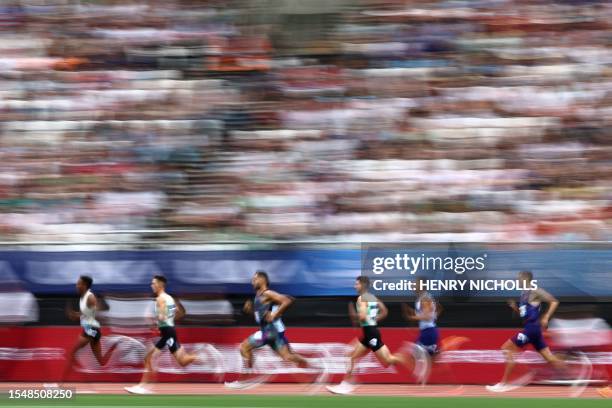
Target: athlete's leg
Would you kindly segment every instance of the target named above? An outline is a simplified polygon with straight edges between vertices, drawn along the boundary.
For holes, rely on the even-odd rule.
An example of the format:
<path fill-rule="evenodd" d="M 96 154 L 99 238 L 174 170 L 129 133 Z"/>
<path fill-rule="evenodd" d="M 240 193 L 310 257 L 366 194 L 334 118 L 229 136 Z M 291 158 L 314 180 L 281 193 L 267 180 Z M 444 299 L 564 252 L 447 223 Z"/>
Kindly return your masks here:
<path fill-rule="evenodd" d="M 144 371 L 143 376 L 138 386 L 144 386 L 152 382 L 155 375 L 154 365 L 154 361 L 160 354 L 161 350 L 155 347 L 150 350 L 146 353 L 144 360 Z"/>
<path fill-rule="evenodd" d="M 170 329 L 164 328 L 160 328 L 160 332 L 161 336 L 152 349 L 147 352 L 144 359 L 144 370 L 143 375 L 139 384 L 133 387 L 125 387 L 125 390 L 134 394 L 147 394 L 151 393 L 147 386 L 149 383 L 153 382 L 156 372 L 154 368 L 155 362 L 162 349 L 167 346 L 171 351 L 174 354 L 180 346 L 176 340 L 176 335 Z"/>
<path fill-rule="evenodd" d="M 256 347 L 252 344 L 249 341 L 249 339 L 245 339 L 240 345 L 240 353 L 246 365 L 249 369 L 253 368 L 254 361 L 253 360 L 253 351 Z"/>
<path fill-rule="evenodd" d="M 454 336 L 450 336 L 441 340 L 440 343 L 439 352 L 433 354 L 431 357 L 432 364 L 436 364 L 438 371 L 441 371 L 446 374 L 447 382 L 453 384 L 457 384 L 458 382 L 455 372 L 449 362 L 444 362 L 441 357 L 443 353 L 457 350 L 465 343 L 469 341 L 468 337 Z"/>
<path fill-rule="evenodd" d="M 453 351 L 459 349 L 460 346 L 470 340 L 469 338 L 461 336 L 448 336 L 440 341 L 440 352 Z"/>
<path fill-rule="evenodd" d="M 386 345 L 384 345 L 374 352 L 378 360 L 386 367 L 393 365 L 399 364 L 406 365 L 406 359 L 401 356 L 392 354 Z"/>
<path fill-rule="evenodd" d="M 409 352 L 405 354 L 399 354 L 404 361 L 404 364 L 408 370 L 412 372 L 418 383 L 425 384 L 431 371 L 432 361 L 440 351 L 438 346 L 439 342 L 439 331 L 437 327 L 427 327 L 419 330 L 419 336 Z"/>
<path fill-rule="evenodd" d="M 504 373 L 502 378 L 501 383 L 506 384 L 513 370 L 515 365 L 514 355 L 522 350 L 513 342 L 513 341 L 509 339 L 502 346 L 502 350 L 504 354 L 506 362 Z"/>
<path fill-rule="evenodd" d="M 353 376 L 353 371 L 356 364 L 364 355 L 368 353 L 369 349 L 360 342 L 355 342 L 354 348 L 350 355 L 349 364 L 347 371 L 344 378 L 345 381 L 350 381 Z"/>
<path fill-rule="evenodd" d="M 305 358 L 298 354 L 292 351 L 288 345 L 283 345 L 274 351 L 285 361 L 291 362 L 295 364 L 301 368 L 305 368 L 309 366 L 308 362 Z"/>
<path fill-rule="evenodd" d="M 106 353 L 102 355 L 101 343 L 98 339 L 98 341 L 91 341 L 90 346 L 94 355 L 101 366 L 106 366 L 113 352 L 116 348 L 118 346 L 118 342 L 116 342 L 110 346 Z"/>
<path fill-rule="evenodd" d="M 327 386 L 326 388 L 331 392 L 335 394 L 351 394 L 355 387 L 353 383 L 353 374 L 354 368 L 358 360 L 368 353 L 370 349 L 365 345 L 366 339 L 358 340 L 353 342 L 354 345 L 352 350 L 349 355 L 349 364 L 342 382 L 336 386 Z"/>
<path fill-rule="evenodd" d="M 247 369 L 241 370 L 238 380 L 231 382 L 226 382 L 225 386 L 229 388 L 233 388 L 242 389 L 240 388 L 255 386 L 266 381 L 269 376 L 265 374 L 258 374 L 253 372 L 254 364 L 254 350 L 258 348 L 263 347 L 266 343 L 266 335 L 261 331 L 257 331 L 250 336 L 241 343 L 239 349 L 242 358 Z"/>
<path fill-rule="evenodd" d="M 556 356 L 550 351 L 549 347 L 545 347 L 544 349 L 538 350 L 538 352 L 545 360 L 556 368 L 561 369 L 565 368 L 565 362 L 561 359 Z"/>
<path fill-rule="evenodd" d="M 268 332 L 264 333 L 263 331 L 259 330 L 251 335 L 240 344 L 240 353 L 248 369 L 253 368 L 254 361 L 253 360 L 253 350 L 262 347 L 267 344 Z"/>
<path fill-rule="evenodd" d="M 191 354 L 185 351 L 184 347 L 179 347 L 176 351 L 172 353 L 173 356 L 177 362 L 181 367 L 184 367 L 194 362 L 198 357 L 197 355 L 193 354 Z"/>
<path fill-rule="evenodd" d="M 71 372 L 73 367 L 76 363 L 76 353 L 90 342 L 90 338 L 89 338 L 82 333 L 78 338 L 76 342 L 73 346 L 69 353 L 67 361 L 61 378 L 61 382 L 63 383 Z"/>

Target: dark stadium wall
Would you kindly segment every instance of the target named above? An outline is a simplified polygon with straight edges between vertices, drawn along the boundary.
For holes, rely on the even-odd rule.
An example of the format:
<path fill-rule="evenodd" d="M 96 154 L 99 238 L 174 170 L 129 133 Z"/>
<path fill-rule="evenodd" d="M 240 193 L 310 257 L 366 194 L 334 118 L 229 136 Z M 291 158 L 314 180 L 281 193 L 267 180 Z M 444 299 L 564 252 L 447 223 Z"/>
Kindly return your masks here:
<path fill-rule="evenodd" d="M 505 298 L 497 299 L 463 299 L 443 298 L 439 300 L 444 309 L 438 321 L 441 327 L 500 328 L 518 327 L 521 323 L 520 318 L 509 309 Z M 298 297 L 284 315 L 284 320 L 289 326 L 316 327 L 351 327 L 347 312 L 347 303 L 355 300 L 355 296 L 331 297 Z M 231 303 L 232 313 L 223 317 L 192 314 L 188 307 L 187 315 L 181 324 L 192 326 L 226 326 L 231 325 L 250 326 L 254 324 L 253 317 L 241 313 L 246 296 L 237 296 L 219 297 L 186 295 L 177 297 L 181 299 L 224 299 Z M 65 315 L 65 306 L 69 303 L 76 311 L 78 306 L 76 295 L 62 295 L 48 296 L 36 296 L 39 309 L 39 321 L 29 325 L 53 326 L 62 325 L 75 325 Z M 568 318 L 600 317 L 612 323 L 612 302 L 595 302 L 587 298 L 575 299 L 561 298 L 561 304 L 554 316 Z M 406 327 L 415 325 L 405 321 L 401 314 L 401 302 L 393 299 L 385 299 L 390 315 L 380 324 L 387 327 Z M 138 295 L 144 299 L 153 299 L 149 296 Z M 108 297 L 117 296 L 111 293 L 102 295 Z M 103 324 L 108 323 L 102 318 Z"/>

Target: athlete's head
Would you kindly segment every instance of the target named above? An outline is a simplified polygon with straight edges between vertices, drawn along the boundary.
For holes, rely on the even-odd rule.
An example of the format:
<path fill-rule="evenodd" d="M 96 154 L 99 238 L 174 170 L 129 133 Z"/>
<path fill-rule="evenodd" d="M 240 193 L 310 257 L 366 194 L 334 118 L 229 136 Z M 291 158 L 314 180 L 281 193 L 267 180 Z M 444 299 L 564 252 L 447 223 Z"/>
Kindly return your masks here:
<path fill-rule="evenodd" d="M 85 294 L 91 287 L 93 283 L 93 279 L 89 276 L 83 275 L 82 274 L 77 281 L 76 285 L 76 289 L 78 294 L 81 295 Z"/>
<path fill-rule="evenodd" d="M 366 276 L 358 276 L 356 279 L 354 287 L 356 291 L 360 294 L 367 292 L 370 286 L 370 281 L 368 277 Z"/>
<path fill-rule="evenodd" d="M 158 295 L 166 290 L 165 289 L 167 283 L 167 279 L 162 275 L 155 275 L 152 280 L 151 283 L 151 288 L 154 294 Z"/>
<path fill-rule="evenodd" d="M 533 279 L 533 273 L 530 271 L 520 271 L 518 275 L 518 280 L 522 283 L 529 285 L 530 283 Z"/>
<path fill-rule="evenodd" d="M 269 279 L 268 275 L 265 271 L 261 270 L 257 270 L 253 276 L 252 281 L 253 288 L 257 291 L 258 290 L 269 287 Z"/>

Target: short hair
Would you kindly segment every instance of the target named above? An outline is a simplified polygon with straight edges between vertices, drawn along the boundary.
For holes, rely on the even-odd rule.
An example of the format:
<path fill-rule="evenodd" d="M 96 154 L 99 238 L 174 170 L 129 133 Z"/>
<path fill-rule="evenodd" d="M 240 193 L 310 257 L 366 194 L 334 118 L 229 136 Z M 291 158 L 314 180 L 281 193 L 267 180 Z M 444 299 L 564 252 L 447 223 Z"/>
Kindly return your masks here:
<path fill-rule="evenodd" d="M 531 271 L 525 270 L 519 272 L 519 275 L 525 276 L 529 281 L 533 280 L 533 273 Z"/>
<path fill-rule="evenodd" d="M 165 276 L 161 275 L 155 275 L 153 278 L 158 281 L 163 283 L 165 286 L 167 283 L 167 278 Z"/>
<path fill-rule="evenodd" d="M 85 275 L 81 275 L 79 278 L 85 285 L 87 289 L 90 289 L 93 283 L 93 279 L 89 276 Z"/>
<path fill-rule="evenodd" d="M 269 276 L 268 276 L 267 272 L 266 272 L 262 270 L 257 270 L 255 273 L 256 276 L 261 277 L 265 280 L 266 284 L 266 286 L 269 286 L 270 284 Z"/>
<path fill-rule="evenodd" d="M 356 279 L 356 281 L 360 282 L 361 284 L 367 288 L 369 288 L 370 284 L 370 279 L 366 276 L 358 276 Z"/>

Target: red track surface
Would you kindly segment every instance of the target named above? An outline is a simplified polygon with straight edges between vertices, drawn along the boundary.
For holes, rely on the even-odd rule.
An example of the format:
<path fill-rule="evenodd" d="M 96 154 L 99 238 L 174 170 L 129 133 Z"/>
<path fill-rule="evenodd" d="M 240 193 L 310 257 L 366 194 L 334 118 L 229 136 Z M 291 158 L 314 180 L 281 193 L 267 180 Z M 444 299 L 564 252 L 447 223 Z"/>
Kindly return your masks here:
<path fill-rule="evenodd" d="M 451 385 L 430 385 L 426 386 L 390 384 L 368 384 L 359 386 L 353 394 L 358 395 L 405 396 L 426 397 L 455 397 L 459 396 L 474 397 L 496 397 L 539 398 L 567 398 L 569 394 L 569 387 L 557 386 L 529 386 L 501 394 L 488 392 L 484 386 L 470 385 L 461 386 Z M 159 383 L 152 386 L 155 393 L 173 395 L 228 395 L 232 394 L 241 395 L 305 395 L 309 393 L 310 387 L 306 385 L 294 384 L 266 384 L 250 390 L 231 390 L 226 388 L 221 384 L 184 383 Z M 74 384 L 66 384 L 65 387 L 76 389 L 77 393 L 90 394 L 127 394 L 123 388 L 135 384 L 109 383 L 78 383 Z M 11 389 L 39 389 L 44 386 L 40 383 L 0 383 L 0 390 L 5 391 Z M 594 387 L 588 387 L 579 398 L 601 398 Z M 327 394 L 326 389 L 322 388 L 315 394 Z"/>

